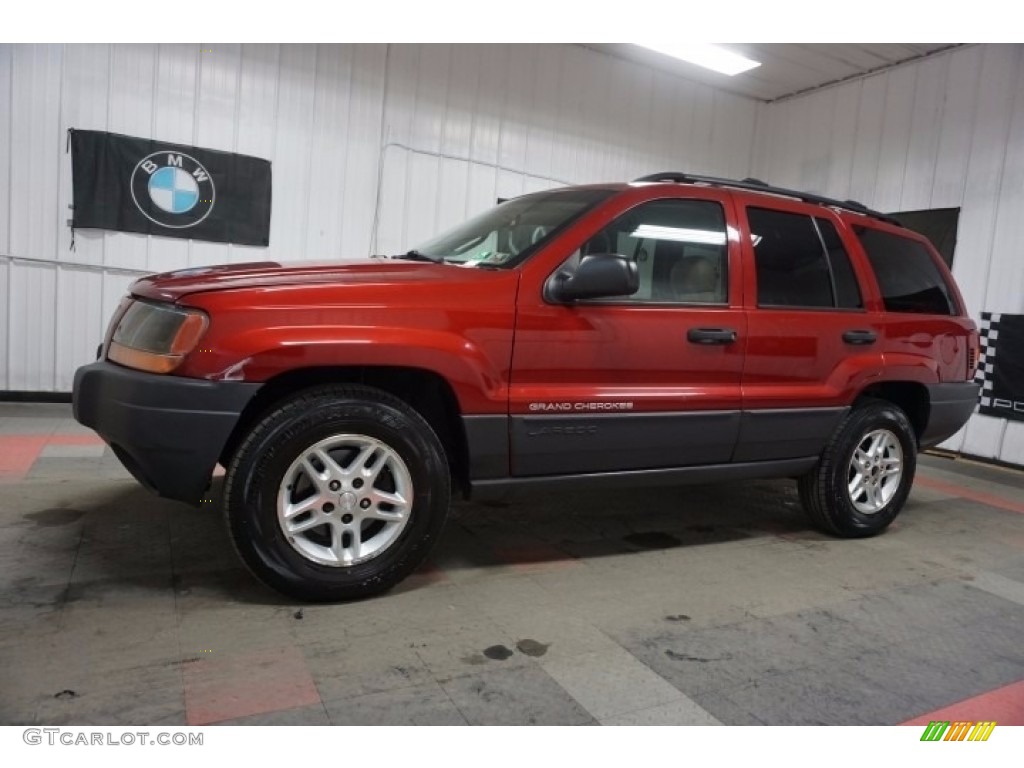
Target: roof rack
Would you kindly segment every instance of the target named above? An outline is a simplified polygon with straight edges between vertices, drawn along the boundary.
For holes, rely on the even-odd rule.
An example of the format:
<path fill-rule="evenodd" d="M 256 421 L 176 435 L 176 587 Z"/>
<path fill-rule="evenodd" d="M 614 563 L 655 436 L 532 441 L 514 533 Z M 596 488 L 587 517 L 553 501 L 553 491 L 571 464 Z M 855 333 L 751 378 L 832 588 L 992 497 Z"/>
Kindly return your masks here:
<path fill-rule="evenodd" d="M 727 187 L 773 194 L 794 198 L 805 202 L 839 208 L 874 217 L 886 222 L 902 226 L 895 218 L 869 208 L 861 203 L 851 200 L 842 201 L 822 196 L 779 187 L 774 187 L 760 180 L 748 177 L 741 180 L 736 180 L 675 172 L 663 172 L 648 175 L 635 179 L 634 182 L 668 182 L 701 184 L 713 186 Z"/>

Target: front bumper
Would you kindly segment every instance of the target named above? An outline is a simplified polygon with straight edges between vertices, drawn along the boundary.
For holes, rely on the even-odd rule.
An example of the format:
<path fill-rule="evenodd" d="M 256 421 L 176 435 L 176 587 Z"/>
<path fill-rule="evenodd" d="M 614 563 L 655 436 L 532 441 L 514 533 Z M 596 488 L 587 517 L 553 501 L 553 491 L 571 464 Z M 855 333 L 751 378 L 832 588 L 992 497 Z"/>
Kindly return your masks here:
<path fill-rule="evenodd" d="M 980 386 L 973 382 L 951 382 L 927 385 L 930 405 L 928 422 L 919 440 L 921 450 L 933 447 L 955 434 L 967 421 L 977 406 Z"/>
<path fill-rule="evenodd" d="M 261 386 L 242 382 L 216 382 L 134 371 L 103 360 L 77 369 L 75 374 L 73 397 L 74 416 L 82 424 L 95 430 L 112 448 L 123 464 L 142 485 L 162 496 L 195 504 L 208 488 L 214 467 L 243 410 Z"/>

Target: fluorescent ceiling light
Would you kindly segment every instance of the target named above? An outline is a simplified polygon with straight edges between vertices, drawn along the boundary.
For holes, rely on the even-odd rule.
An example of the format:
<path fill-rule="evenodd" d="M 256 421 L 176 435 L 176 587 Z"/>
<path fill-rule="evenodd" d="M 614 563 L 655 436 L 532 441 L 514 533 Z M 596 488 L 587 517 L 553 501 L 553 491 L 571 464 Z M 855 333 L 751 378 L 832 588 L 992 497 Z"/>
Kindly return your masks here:
<path fill-rule="evenodd" d="M 666 43 L 664 44 L 636 44 L 642 47 L 730 76 L 738 74 L 758 67 L 761 63 L 713 44 L 687 43 Z"/>
<path fill-rule="evenodd" d="M 631 235 L 632 238 L 643 239 L 668 240 L 679 242 L 715 245 L 724 245 L 726 241 L 726 234 L 722 232 L 693 229 L 668 227 L 653 225 L 639 225 Z"/>

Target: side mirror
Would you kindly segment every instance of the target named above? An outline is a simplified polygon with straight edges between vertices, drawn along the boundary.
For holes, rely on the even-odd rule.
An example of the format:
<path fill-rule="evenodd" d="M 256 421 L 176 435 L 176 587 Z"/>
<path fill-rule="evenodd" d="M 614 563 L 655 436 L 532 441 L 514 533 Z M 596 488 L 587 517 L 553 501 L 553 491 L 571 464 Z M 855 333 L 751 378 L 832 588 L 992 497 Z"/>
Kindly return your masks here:
<path fill-rule="evenodd" d="M 631 295 L 639 289 L 639 278 L 636 263 L 627 257 L 615 254 L 593 254 L 584 257 L 575 270 L 562 270 L 555 274 L 549 283 L 547 293 L 549 298 L 557 302 L 566 303 L 581 299 L 589 299 Z"/>

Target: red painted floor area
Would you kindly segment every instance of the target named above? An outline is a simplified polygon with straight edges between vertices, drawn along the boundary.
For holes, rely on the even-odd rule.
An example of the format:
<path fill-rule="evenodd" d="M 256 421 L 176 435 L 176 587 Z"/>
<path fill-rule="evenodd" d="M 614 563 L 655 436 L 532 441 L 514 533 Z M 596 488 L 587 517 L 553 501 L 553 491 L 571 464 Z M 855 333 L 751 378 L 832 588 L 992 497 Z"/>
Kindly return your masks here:
<path fill-rule="evenodd" d="M 918 726 L 925 725 L 932 721 L 994 721 L 999 725 L 1024 725 L 1024 680 L 956 703 L 935 711 L 921 715 L 902 724 Z"/>
<path fill-rule="evenodd" d="M 29 471 L 46 445 L 95 445 L 104 442 L 97 435 L 83 434 L 68 434 L 34 435 L 0 435 L 0 480 L 13 480 L 22 479 Z"/>
<path fill-rule="evenodd" d="M 320 697 L 301 651 L 295 646 L 234 655 L 230 650 L 211 649 L 211 656 L 187 662 L 184 667 L 186 717 L 188 725 L 203 725 L 258 714 L 301 707 L 319 703 Z"/>
<path fill-rule="evenodd" d="M 48 435 L 6 435 L 0 437 L 0 480 L 18 479 L 23 478 L 31 468 L 49 439 Z"/>
<path fill-rule="evenodd" d="M 914 481 L 917 485 L 981 503 L 990 506 L 1018 513 L 1024 514 L 1024 503 L 1018 502 L 1003 496 L 977 491 L 967 487 L 930 477 L 918 474 Z"/>

